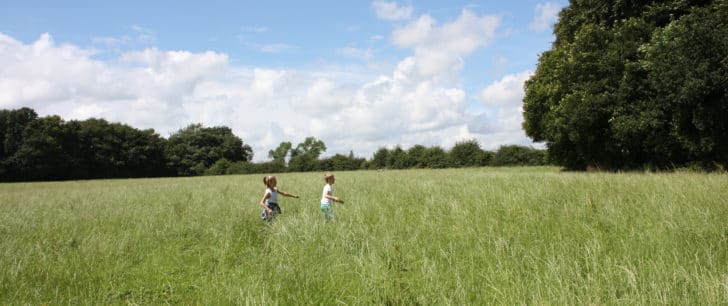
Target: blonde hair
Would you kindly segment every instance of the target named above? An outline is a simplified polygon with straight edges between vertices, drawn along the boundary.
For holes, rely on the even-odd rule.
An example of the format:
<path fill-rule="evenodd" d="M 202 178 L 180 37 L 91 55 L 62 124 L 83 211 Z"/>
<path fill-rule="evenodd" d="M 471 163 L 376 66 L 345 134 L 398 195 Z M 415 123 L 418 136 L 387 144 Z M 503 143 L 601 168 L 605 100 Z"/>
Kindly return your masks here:
<path fill-rule="evenodd" d="M 334 178 L 334 175 L 332 173 L 328 172 L 326 174 L 325 172 L 324 179 L 327 183 L 329 180 Z"/>
<path fill-rule="evenodd" d="M 263 181 L 264 185 L 268 187 L 270 187 L 269 182 L 271 181 L 269 180 L 275 179 L 275 176 L 264 176 Z"/>

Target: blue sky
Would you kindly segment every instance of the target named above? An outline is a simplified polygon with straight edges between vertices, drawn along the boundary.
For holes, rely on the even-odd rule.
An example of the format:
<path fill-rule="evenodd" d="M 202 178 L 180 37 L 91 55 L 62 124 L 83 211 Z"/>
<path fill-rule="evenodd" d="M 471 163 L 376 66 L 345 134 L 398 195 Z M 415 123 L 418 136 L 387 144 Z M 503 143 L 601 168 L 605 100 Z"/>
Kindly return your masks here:
<path fill-rule="evenodd" d="M 0 62 L 6 69 L 0 69 L 0 108 L 32 107 L 42 115 L 57 114 L 68 120 L 100 117 L 142 128 L 153 128 L 164 137 L 195 121 L 209 126 L 226 125 L 255 149 L 255 160 L 267 160 L 266 152 L 282 141 L 298 142 L 311 135 L 327 142 L 327 155 L 350 152 L 367 157 L 378 147 L 400 145 L 405 148 L 415 144 L 449 146 L 463 139 L 477 139 L 484 148 L 494 149 L 503 144 L 533 145 L 520 129 L 522 85 L 536 67 L 538 55 L 549 48 L 553 39 L 552 26 L 566 1 L 376 1 L 219 1 L 189 2 L 169 1 L 137 2 L 65 1 L 61 2 L 3 1 L 0 5 Z"/>

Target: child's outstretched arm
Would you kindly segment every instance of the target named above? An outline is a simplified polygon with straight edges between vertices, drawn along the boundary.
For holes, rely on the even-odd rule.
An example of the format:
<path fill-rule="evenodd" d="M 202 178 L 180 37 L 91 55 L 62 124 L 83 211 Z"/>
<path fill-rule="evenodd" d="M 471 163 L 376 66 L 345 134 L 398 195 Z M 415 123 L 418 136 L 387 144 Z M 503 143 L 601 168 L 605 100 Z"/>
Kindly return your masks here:
<path fill-rule="evenodd" d="M 337 203 L 343 204 L 344 202 L 344 201 L 337 197 L 329 194 L 326 194 L 325 197 L 335 202 L 339 202 Z"/>
<path fill-rule="evenodd" d="M 295 198 L 299 198 L 299 196 L 294 194 L 289 193 L 276 189 L 276 191 L 280 194 L 284 196 Z"/>

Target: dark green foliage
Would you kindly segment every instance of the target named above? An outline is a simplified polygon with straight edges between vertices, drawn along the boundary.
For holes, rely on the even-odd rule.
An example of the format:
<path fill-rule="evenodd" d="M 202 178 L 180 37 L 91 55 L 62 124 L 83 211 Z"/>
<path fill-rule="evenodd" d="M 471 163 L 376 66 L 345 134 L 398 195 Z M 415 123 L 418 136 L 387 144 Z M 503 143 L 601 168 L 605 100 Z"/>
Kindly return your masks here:
<path fill-rule="evenodd" d="M 58 115 L 39 118 L 33 110 L 26 108 L 16 110 L 0 110 L 0 132 L 3 142 L 3 148 L 0 163 L 0 179 L 6 181 L 105 178 L 162 176 L 167 174 L 164 164 L 164 140 L 152 130 L 138 130 L 123 124 L 109 123 L 101 119 L 64 122 Z"/>
<path fill-rule="evenodd" d="M 407 150 L 407 164 L 408 168 L 425 168 L 426 166 L 425 159 L 425 155 L 427 148 L 421 145 L 415 145 L 411 147 L 411 148 Z"/>
<path fill-rule="evenodd" d="M 286 166 L 278 162 L 270 162 L 255 163 L 247 162 L 238 162 L 232 163 L 226 170 L 225 174 L 262 174 L 281 173 L 287 171 Z"/>
<path fill-rule="evenodd" d="M 425 168 L 468 167 L 514 165 L 546 165 L 546 151 L 520 146 L 502 146 L 497 161 L 494 152 L 482 150 L 477 141 L 472 139 L 456 143 L 448 153 L 439 146 L 427 147 L 420 145 L 415 145 L 406 151 L 397 146 L 393 149 L 381 148 L 376 152 L 368 163 L 368 169 L 390 169 Z"/>
<path fill-rule="evenodd" d="M 387 168 L 387 163 L 389 159 L 389 150 L 385 147 L 378 149 L 373 156 L 371 162 L 370 160 L 369 165 L 370 169 L 382 169 Z"/>
<path fill-rule="evenodd" d="M 437 146 L 433 146 L 426 149 L 423 154 L 423 160 L 425 167 L 430 168 L 447 168 L 450 164 L 447 153 L 441 147 Z"/>
<path fill-rule="evenodd" d="M 489 157 L 481 148 L 477 140 L 472 139 L 464 141 L 457 142 L 449 152 L 451 162 L 453 167 L 470 167 L 487 165 Z"/>
<path fill-rule="evenodd" d="M 491 165 L 496 166 L 534 166 L 547 164 L 546 153 L 542 150 L 538 150 L 533 148 L 515 145 L 509 145 L 507 146 L 501 146 L 494 155 L 491 162 Z"/>
<path fill-rule="evenodd" d="M 8 180 L 31 180 L 54 179 L 63 179 L 65 175 L 64 172 L 70 170 L 69 160 L 73 159 L 64 152 L 72 149 L 64 146 L 64 140 L 67 131 L 64 127 L 61 119 L 56 116 L 51 117 L 39 118 L 30 122 L 26 125 L 16 151 L 6 159 L 8 169 L 12 169 L 8 175 Z"/>
<path fill-rule="evenodd" d="M 324 142 L 313 137 L 307 137 L 303 142 L 298 144 L 291 152 L 291 158 L 289 164 L 289 171 L 313 171 L 318 169 L 318 157 L 327 150 Z"/>
<path fill-rule="evenodd" d="M 379 149 L 369 162 L 364 158 L 355 157 L 352 150 L 348 155 L 339 154 L 321 159 L 320 155 L 327 149 L 324 142 L 313 137 L 308 137 L 292 149 L 291 142 L 283 142 L 274 150 L 269 151 L 270 162 L 251 163 L 252 149 L 226 127 L 207 128 L 199 124 L 192 124 L 170 136 L 168 141 L 151 130 L 139 130 L 120 123 L 110 123 L 102 119 L 74 120 L 66 122 L 57 116 L 39 117 L 32 109 L 23 108 L 16 110 L 0 110 L 0 181 L 87 179 L 98 178 L 127 178 L 138 177 L 276 173 L 292 171 L 348 171 L 362 169 L 382 169 L 435 168 L 481 166 L 488 165 L 493 156 L 493 152 L 483 151 L 475 140 L 460 141 L 448 152 L 438 146 L 428 147 L 416 145 L 405 151 L 399 145 L 391 150 L 384 148 Z M 536 164 L 532 160 L 517 154 L 514 160 L 502 164 Z M 286 166 L 286 159 L 289 155 L 291 160 Z"/>
<path fill-rule="evenodd" d="M 19 167 L 18 163 L 21 162 L 16 154 L 23 142 L 23 134 L 27 127 L 38 118 L 36 112 L 29 108 L 23 108 L 16 110 L 1 110 L 0 113 L 0 146 L 0 175 L 4 180 L 19 177 Z"/>
<path fill-rule="evenodd" d="M 241 139 L 234 135 L 229 127 L 216 127 L 206 128 L 199 124 L 192 124 L 185 128 L 170 136 L 167 145 L 166 153 L 169 167 L 175 170 L 176 174 L 184 176 L 197 175 L 201 175 L 214 163 L 219 159 L 224 158 L 231 162 L 242 161 L 249 161 L 252 157 L 252 150 L 249 145 L 244 145 Z"/>
<path fill-rule="evenodd" d="M 204 175 L 222 175 L 226 174 L 229 168 L 231 167 L 232 163 L 228 160 L 224 158 L 222 158 L 217 161 L 205 171 Z"/>
<path fill-rule="evenodd" d="M 387 163 L 388 168 L 395 169 L 403 169 L 408 168 L 407 154 L 400 146 L 396 146 L 394 149 L 389 152 Z"/>
<path fill-rule="evenodd" d="M 0 132 L 0 141 L 2 145 L 0 152 L 0 158 L 4 159 L 13 154 L 18 150 L 23 140 L 23 133 L 28 125 L 35 121 L 38 117 L 35 111 L 29 108 L 22 108 L 17 110 L 0 110 Z"/>
<path fill-rule="evenodd" d="M 274 150 L 270 150 L 268 154 L 268 157 L 272 158 L 275 162 L 285 163 L 288 156 L 291 151 L 292 146 L 291 142 L 281 142 L 279 146 Z"/>
<path fill-rule="evenodd" d="M 660 117 L 666 119 L 670 134 L 690 161 L 707 164 L 713 162 L 728 166 L 728 1 L 717 1 L 716 5 L 710 7 L 696 8 L 686 15 L 654 33 L 652 42 L 647 49 L 644 64 L 648 69 L 648 79 L 653 90 L 653 105 L 660 103 L 665 107 L 658 109 Z"/>
<path fill-rule="evenodd" d="M 164 140 L 152 130 L 138 130 L 126 125 L 118 123 L 109 123 L 102 119 L 89 119 L 84 121 L 70 121 L 67 125 L 70 130 L 68 141 L 77 144 L 76 151 L 67 155 L 72 159 L 70 163 L 73 167 L 74 178 L 99 178 L 159 176 L 167 174 L 165 169 Z"/>
<path fill-rule="evenodd" d="M 618 1 L 574 0 L 560 14 L 560 19 L 555 28 L 556 40 L 551 49 L 540 56 L 536 72 L 526 83 L 526 94 L 524 100 L 524 131 L 536 141 L 546 141 L 550 157 L 557 163 L 572 169 L 585 169 L 588 165 L 611 170 L 648 167 L 665 168 L 694 161 L 725 165 L 728 158 L 727 140 L 728 97 L 726 90 L 728 67 L 727 1 Z"/>
<path fill-rule="evenodd" d="M 331 157 L 320 160 L 319 166 L 319 170 L 326 171 L 358 170 L 362 168 L 362 164 L 367 160 L 363 158 L 356 158 L 352 151 L 347 155 L 337 154 Z"/>
<path fill-rule="evenodd" d="M 58 115 L 39 118 L 32 109 L 23 108 L 16 110 L 0 110 L 0 138 L 2 145 L 0 152 L 0 180 L 7 181 L 148 177 L 178 175 L 224 174 L 234 161 L 250 161 L 253 151 L 226 127 L 205 128 L 200 125 L 192 125 L 171 136 L 169 142 L 151 130 L 139 130 L 120 123 L 110 123 L 102 119 L 64 122 Z"/>

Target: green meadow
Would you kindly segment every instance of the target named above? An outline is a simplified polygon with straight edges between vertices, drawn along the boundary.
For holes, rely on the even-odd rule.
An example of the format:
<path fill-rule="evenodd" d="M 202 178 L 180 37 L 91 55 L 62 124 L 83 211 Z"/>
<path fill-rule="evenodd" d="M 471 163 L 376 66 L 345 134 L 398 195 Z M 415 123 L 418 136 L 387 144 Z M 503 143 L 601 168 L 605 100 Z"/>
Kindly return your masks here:
<path fill-rule="evenodd" d="M 335 207 L 336 220 L 326 225 L 318 207 L 323 185 L 323 173 L 286 173 L 277 175 L 279 189 L 301 195 L 300 199 L 281 197 L 282 215 L 270 225 L 261 220 L 259 203 L 264 191 L 261 175 L 0 184 L 0 304 L 197 304 L 214 305 L 237 304 L 454 305 L 511 304 L 728 304 L 728 175 L 695 173 L 571 173 L 548 167 L 336 172 L 335 194 L 347 202 Z"/>

